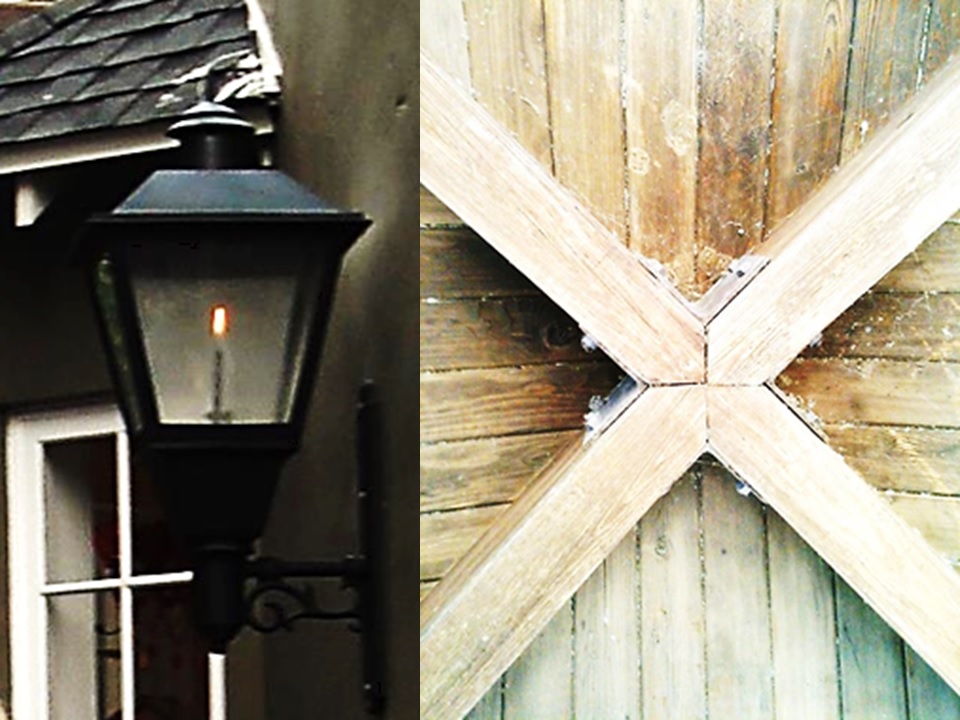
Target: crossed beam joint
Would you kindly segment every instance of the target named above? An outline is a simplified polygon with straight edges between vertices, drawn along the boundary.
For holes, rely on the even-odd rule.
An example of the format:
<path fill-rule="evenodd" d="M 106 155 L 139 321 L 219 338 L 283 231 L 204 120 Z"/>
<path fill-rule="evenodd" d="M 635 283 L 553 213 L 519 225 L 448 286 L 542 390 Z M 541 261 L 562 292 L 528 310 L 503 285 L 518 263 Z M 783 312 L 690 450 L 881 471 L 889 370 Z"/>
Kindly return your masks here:
<path fill-rule="evenodd" d="M 645 513 L 702 454 L 709 451 L 764 498 L 955 690 L 960 691 L 960 576 L 788 407 L 769 384 L 809 342 L 925 239 L 960 207 L 960 134 L 949 130 L 960 111 L 960 62 L 954 62 L 882 132 L 755 252 L 762 268 L 732 300 L 702 319 L 663 281 L 646 270 L 598 220 L 534 160 L 462 89 L 421 53 L 421 182 L 576 320 L 618 364 L 649 387 L 598 437 L 571 451 L 539 478 L 421 604 L 421 716 L 430 719 L 465 715 Z"/>

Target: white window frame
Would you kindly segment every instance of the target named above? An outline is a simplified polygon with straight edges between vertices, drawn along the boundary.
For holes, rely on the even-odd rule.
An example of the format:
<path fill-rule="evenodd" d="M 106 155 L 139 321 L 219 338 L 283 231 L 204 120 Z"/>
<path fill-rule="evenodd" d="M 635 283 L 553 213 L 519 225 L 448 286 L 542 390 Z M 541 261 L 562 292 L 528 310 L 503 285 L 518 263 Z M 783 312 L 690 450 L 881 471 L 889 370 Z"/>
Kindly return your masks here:
<path fill-rule="evenodd" d="M 133 574 L 131 483 L 129 441 L 119 411 L 113 406 L 98 406 L 58 411 L 30 413 L 8 417 L 6 443 L 7 479 L 12 715 L 15 720 L 49 720 L 50 662 L 48 656 L 48 598 L 116 589 L 120 599 L 121 702 L 123 720 L 134 720 L 136 659 L 134 645 L 133 592 L 137 588 L 189 583 L 192 579 L 192 572 L 139 575 Z M 119 577 L 75 582 L 46 583 L 47 571 L 45 489 L 47 467 L 45 446 L 53 442 L 115 437 L 119 551 Z M 215 720 L 226 718 L 225 667 L 224 657 L 210 655 L 210 719 Z"/>

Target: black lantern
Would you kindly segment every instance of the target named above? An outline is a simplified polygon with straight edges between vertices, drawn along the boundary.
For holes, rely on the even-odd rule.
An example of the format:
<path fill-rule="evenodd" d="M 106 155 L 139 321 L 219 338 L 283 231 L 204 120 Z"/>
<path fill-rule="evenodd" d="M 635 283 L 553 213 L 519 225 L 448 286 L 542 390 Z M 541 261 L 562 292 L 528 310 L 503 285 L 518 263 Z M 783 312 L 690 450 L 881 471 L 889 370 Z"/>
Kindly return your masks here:
<path fill-rule="evenodd" d="M 227 107 L 203 102 L 170 129 L 194 169 L 157 171 L 116 209 L 87 222 L 82 243 L 109 364 L 134 450 L 150 464 L 171 519 L 193 554 L 198 620 L 215 651 L 223 651 L 244 620 L 243 584 L 250 575 L 251 544 L 262 534 L 281 466 L 298 447 L 341 261 L 348 248 L 371 224 L 362 214 L 335 210 L 280 172 L 251 168 L 256 158 L 253 128 Z"/>

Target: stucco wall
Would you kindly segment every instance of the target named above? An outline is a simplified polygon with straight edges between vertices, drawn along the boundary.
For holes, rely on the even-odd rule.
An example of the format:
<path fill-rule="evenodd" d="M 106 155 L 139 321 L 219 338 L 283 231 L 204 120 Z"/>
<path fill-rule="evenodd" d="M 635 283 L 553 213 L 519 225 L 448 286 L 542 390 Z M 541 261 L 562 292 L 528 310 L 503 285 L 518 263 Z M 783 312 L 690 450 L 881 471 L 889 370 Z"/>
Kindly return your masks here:
<path fill-rule="evenodd" d="M 355 392 L 363 377 L 375 378 L 382 390 L 387 426 L 384 454 L 388 487 L 387 536 L 389 540 L 389 691 L 391 717 L 415 717 L 416 662 L 413 658 L 416 555 L 415 392 L 419 342 L 416 294 L 418 135 L 419 100 L 416 8 L 410 0 L 357 2 L 278 2 L 272 14 L 285 67 L 284 100 L 280 126 L 279 165 L 314 190 L 339 205 L 364 210 L 377 225 L 347 257 L 303 451 L 291 464 L 279 491 L 264 549 L 293 557 L 334 556 L 354 549 L 352 430 Z M 342 627 L 312 627 L 271 639 L 266 648 L 269 718 L 361 717 L 357 639 Z"/>

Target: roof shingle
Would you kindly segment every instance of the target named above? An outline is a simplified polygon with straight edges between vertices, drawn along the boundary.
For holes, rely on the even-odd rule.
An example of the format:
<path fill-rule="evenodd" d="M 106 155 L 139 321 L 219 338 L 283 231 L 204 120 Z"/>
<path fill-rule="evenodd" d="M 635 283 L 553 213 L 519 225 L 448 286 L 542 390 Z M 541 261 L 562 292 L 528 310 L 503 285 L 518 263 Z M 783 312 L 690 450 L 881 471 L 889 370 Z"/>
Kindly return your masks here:
<path fill-rule="evenodd" d="M 137 124 L 174 116 L 200 98 L 199 80 L 184 80 L 186 74 L 227 56 L 238 57 L 257 54 L 257 40 L 249 28 L 245 0 L 64 0 L 0 34 L 0 144 L 57 137 L 74 133 Z"/>

